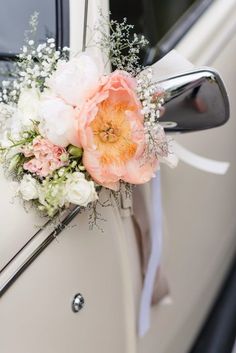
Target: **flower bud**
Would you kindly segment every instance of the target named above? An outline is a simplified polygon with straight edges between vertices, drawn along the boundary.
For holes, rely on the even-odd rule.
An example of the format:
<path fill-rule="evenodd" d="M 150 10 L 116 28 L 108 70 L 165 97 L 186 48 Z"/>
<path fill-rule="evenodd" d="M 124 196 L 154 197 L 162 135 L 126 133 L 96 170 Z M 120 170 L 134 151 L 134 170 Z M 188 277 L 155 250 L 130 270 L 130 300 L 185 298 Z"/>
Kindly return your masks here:
<path fill-rule="evenodd" d="M 69 145 L 68 149 L 68 153 L 73 156 L 76 157 L 80 158 L 81 156 L 82 158 L 83 150 L 81 148 L 71 145 Z"/>
<path fill-rule="evenodd" d="M 11 160 L 11 161 L 9 165 L 9 171 L 13 171 L 15 168 L 16 170 L 16 168 L 19 163 L 21 159 L 21 155 L 20 154 L 16 154 Z"/>

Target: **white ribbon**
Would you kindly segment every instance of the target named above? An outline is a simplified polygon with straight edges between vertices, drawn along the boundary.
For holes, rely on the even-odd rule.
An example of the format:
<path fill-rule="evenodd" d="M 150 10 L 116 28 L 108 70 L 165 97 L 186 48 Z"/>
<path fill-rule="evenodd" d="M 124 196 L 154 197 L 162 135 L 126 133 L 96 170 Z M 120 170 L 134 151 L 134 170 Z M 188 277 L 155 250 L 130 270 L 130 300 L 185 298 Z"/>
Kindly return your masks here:
<path fill-rule="evenodd" d="M 150 325 L 150 318 L 151 304 L 154 287 L 155 279 L 157 270 L 160 264 L 162 249 L 162 214 L 161 197 L 160 176 L 160 172 L 158 171 L 157 175 L 152 181 L 152 203 L 151 207 L 152 211 L 151 220 L 151 253 L 149 259 L 146 275 L 144 280 L 144 284 L 141 296 L 141 300 L 139 318 L 139 336 L 144 336 L 149 329 Z"/>
<path fill-rule="evenodd" d="M 206 158 L 196 154 L 190 151 L 175 141 L 173 141 L 173 150 L 179 159 L 193 167 L 206 172 L 211 173 L 222 175 L 224 175 L 227 171 L 231 163 L 218 161 Z"/>
<path fill-rule="evenodd" d="M 157 269 L 160 265 L 162 249 L 162 213 L 161 196 L 160 173 L 159 171 L 157 175 L 152 181 L 152 200 L 151 231 L 151 253 L 149 259 L 148 266 L 144 282 L 144 284 L 141 296 L 141 300 L 139 318 L 139 336 L 141 337 L 146 334 L 150 327 L 150 319 L 151 303 Z M 190 151 L 175 141 L 173 143 L 173 150 L 179 159 L 193 167 L 206 172 L 222 175 L 226 173 L 230 164 L 226 162 L 217 161 L 200 156 Z"/>

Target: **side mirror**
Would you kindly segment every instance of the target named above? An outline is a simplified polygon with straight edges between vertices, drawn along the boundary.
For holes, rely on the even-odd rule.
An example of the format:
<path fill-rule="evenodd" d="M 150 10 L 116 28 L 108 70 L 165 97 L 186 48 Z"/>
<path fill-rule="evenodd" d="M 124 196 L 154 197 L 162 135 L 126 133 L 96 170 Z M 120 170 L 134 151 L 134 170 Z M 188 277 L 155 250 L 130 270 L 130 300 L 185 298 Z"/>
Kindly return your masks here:
<path fill-rule="evenodd" d="M 213 128 L 225 124 L 229 118 L 229 103 L 225 87 L 218 73 L 210 68 L 197 69 L 198 70 L 185 73 L 177 76 L 172 77 L 157 83 L 166 91 L 165 104 L 165 112 L 160 119 L 160 121 L 166 132 L 189 132 Z"/>

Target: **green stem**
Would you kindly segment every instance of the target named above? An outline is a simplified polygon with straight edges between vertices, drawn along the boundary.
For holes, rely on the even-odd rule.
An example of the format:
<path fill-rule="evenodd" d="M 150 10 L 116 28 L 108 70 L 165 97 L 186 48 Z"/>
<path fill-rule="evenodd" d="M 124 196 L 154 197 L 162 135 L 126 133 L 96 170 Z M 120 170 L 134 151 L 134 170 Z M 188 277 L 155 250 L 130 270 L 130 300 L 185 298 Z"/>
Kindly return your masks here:
<path fill-rule="evenodd" d="M 32 142 L 34 138 L 35 137 L 30 137 L 32 138 L 25 139 L 13 144 L 14 145 L 8 146 L 10 147 L 2 148 L 1 146 L 0 151 L 4 151 L 18 146 L 23 145 L 28 142 Z M 11 139 L 10 141 L 12 142 Z"/>

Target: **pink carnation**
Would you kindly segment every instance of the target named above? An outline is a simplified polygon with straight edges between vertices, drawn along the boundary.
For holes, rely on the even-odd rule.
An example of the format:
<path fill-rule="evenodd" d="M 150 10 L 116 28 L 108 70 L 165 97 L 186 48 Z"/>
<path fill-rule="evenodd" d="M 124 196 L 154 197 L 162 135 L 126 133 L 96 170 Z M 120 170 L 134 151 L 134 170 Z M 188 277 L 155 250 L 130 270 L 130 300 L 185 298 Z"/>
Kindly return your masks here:
<path fill-rule="evenodd" d="M 82 146 L 84 150 L 83 159 L 84 165 L 94 180 L 102 185 L 117 190 L 120 180 L 130 183 L 137 184 L 148 182 L 153 177 L 158 165 L 158 161 L 152 157 L 148 160 L 144 158 L 144 153 L 146 146 L 143 121 L 143 116 L 141 113 L 141 104 L 136 94 L 136 80 L 124 71 L 116 71 L 108 76 L 103 78 L 94 95 L 86 102 L 78 113 L 78 127 L 77 136 L 78 140 L 77 144 Z"/>
<path fill-rule="evenodd" d="M 35 157 L 23 164 L 24 169 L 30 171 L 28 172 L 34 173 L 41 177 L 46 177 L 54 171 L 60 168 L 66 164 L 65 160 L 67 156 L 67 152 L 64 148 L 57 146 L 53 144 L 48 140 L 40 137 L 36 137 L 33 141 L 32 147 L 25 147 L 23 150 L 25 157 L 33 156 Z M 64 157 L 62 161 L 62 156 Z"/>

